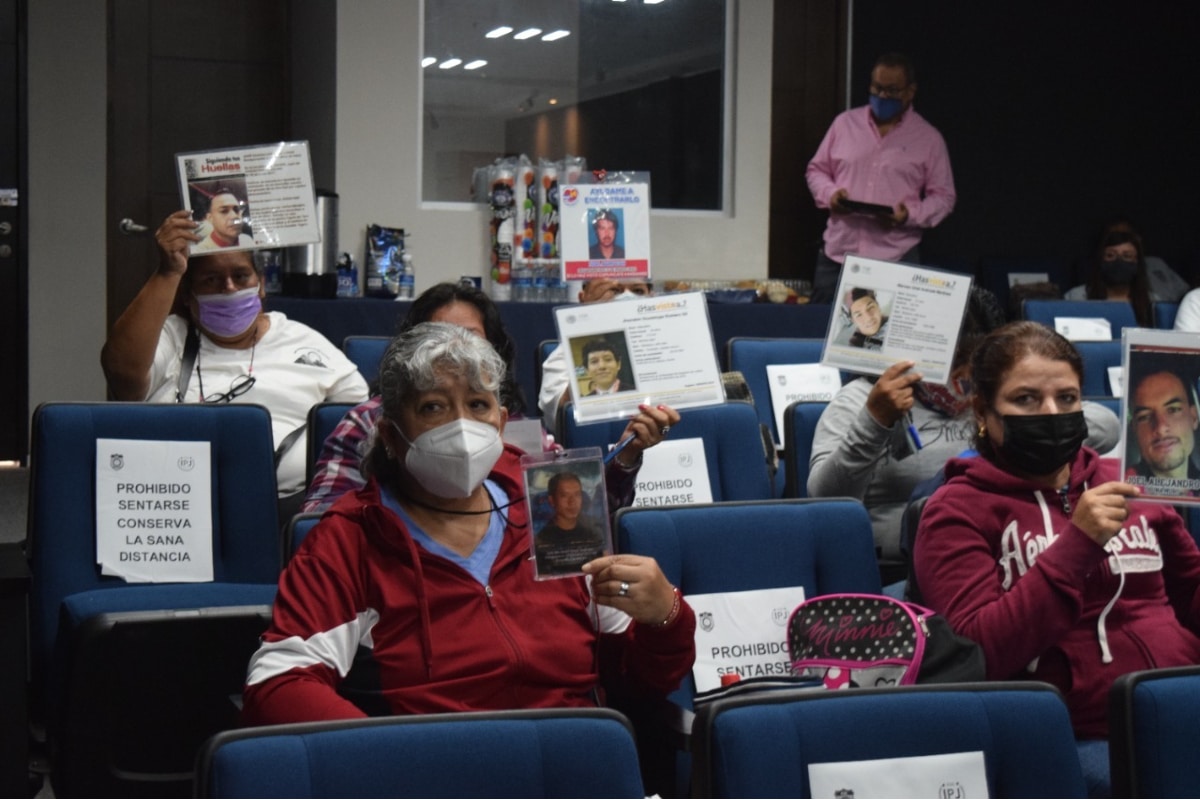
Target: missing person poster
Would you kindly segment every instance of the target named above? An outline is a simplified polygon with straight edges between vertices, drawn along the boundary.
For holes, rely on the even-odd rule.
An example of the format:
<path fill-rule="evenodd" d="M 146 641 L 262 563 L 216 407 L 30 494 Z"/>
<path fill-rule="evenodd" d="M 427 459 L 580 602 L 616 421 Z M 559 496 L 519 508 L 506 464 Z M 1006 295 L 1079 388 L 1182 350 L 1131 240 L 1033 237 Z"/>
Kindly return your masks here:
<path fill-rule="evenodd" d="M 565 184 L 560 191 L 560 243 L 564 279 L 568 281 L 602 279 L 650 279 L 650 206 L 649 185 L 644 183 Z"/>
<path fill-rule="evenodd" d="M 181 441 L 96 439 L 96 551 L 101 573 L 122 578 L 128 582 L 205 582 L 213 580 L 211 486 L 211 449 L 208 441 Z"/>
<path fill-rule="evenodd" d="M 928 383 L 947 383 L 972 281 L 967 275 L 847 255 L 842 270 L 821 363 L 856 373 L 879 375 L 896 362 L 910 360 Z"/>
<path fill-rule="evenodd" d="M 552 453 L 539 453 L 522 456 L 521 462 L 532 529 L 531 545 L 536 579 L 541 580 L 581 575 L 583 564 L 612 552 L 603 461 L 600 448 L 580 448 Z"/>
<path fill-rule="evenodd" d="M 559 341 L 565 343 L 575 419 L 582 423 L 636 415 L 639 404 L 667 404 L 679 409 L 722 403 L 726 400 L 703 291 L 658 297 L 637 297 L 633 300 L 559 307 L 554 309 Z"/>
<path fill-rule="evenodd" d="M 1124 387 L 1121 416 L 1126 426 L 1122 451 L 1122 472 L 1126 481 L 1140 487 L 1144 499 L 1183 505 L 1200 505 L 1200 453 L 1196 452 L 1197 429 L 1200 425 L 1197 401 L 1197 385 L 1200 378 L 1200 341 L 1193 333 L 1127 328 L 1122 335 Z"/>
<path fill-rule="evenodd" d="M 320 241 L 309 149 L 306 140 L 230 149 L 181 153 L 176 155 L 176 166 L 183 207 L 192 213 L 202 241 L 191 246 L 190 254 L 306 245 Z"/>

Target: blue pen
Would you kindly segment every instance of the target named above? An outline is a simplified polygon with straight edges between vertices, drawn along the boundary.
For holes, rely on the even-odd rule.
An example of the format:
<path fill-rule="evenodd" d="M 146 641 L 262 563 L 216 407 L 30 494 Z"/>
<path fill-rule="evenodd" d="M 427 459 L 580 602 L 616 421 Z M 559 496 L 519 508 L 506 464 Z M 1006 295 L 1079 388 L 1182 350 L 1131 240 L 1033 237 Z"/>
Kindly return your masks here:
<path fill-rule="evenodd" d="M 906 412 L 905 416 L 905 420 L 908 436 L 915 450 L 919 450 L 924 447 L 914 423 L 910 412 Z"/>
<path fill-rule="evenodd" d="M 630 434 L 616 444 L 608 454 L 604 457 L 603 462 L 606 465 L 612 461 L 616 456 L 619 453 L 635 438 L 635 434 Z"/>

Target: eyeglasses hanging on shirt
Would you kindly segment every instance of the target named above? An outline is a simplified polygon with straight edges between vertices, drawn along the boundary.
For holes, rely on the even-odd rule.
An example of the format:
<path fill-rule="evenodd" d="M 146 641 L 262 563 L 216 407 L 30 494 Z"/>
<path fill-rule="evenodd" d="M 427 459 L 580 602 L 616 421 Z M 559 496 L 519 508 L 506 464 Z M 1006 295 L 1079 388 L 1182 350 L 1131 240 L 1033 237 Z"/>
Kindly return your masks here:
<path fill-rule="evenodd" d="M 253 375 L 253 367 L 257 336 L 252 344 L 249 364 L 246 372 L 235 378 L 226 392 L 209 396 L 205 396 L 201 363 L 197 352 L 196 370 L 199 387 L 200 402 L 208 404 L 228 403 L 246 393 L 255 385 L 256 379 Z"/>

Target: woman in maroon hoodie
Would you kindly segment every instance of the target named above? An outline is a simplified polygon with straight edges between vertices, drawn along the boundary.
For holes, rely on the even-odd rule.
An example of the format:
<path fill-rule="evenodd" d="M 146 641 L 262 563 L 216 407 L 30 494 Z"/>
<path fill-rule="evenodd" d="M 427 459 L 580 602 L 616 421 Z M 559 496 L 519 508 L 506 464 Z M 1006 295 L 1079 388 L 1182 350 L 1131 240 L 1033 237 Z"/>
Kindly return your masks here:
<path fill-rule="evenodd" d="M 1172 507 L 1137 500 L 1138 489 L 1119 480 L 1119 464 L 1081 446 L 1087 431 L 1081 410 L 1082 359 L 1069 341 L 1041 324 L 1015 321 L 993 331 L 972 355 L 973 410 L 978 427 L 976 445 L 981 457 L 951 460 L 946 466 L 947 482 L 931 497 L 923 513 L 915 546 L 914 568 L 927 605 L 945 615 L 955 630 L 984 647 L 990 679 L 1025 678 L 1049 682 L 1063 691 L 1078 738 L 1103 742 L 1108 734 L 1107 701 L 1109 688 L 1118 675 L 1141 669 L 1200 663 L 1200 551 Z M 1096 764 L 1107 774 L 1107 754 L 1102 744 L 1092 749 Z"/>
<path fill-rule="evenodd" d="M 380 375 L 383 410 L 366 464 L 369 482 L 361 490 L 341 496 L 302 544 L 281 576 L 271 624 L 250 663 L 244 697 L 244 722 L 262 724 L 394 714 L 599 705 L 599 660 L 612 654 L 614 668 L 635 690 L 662 697 L 677 687 L 694 662 L 694 614 L 652 559 L 626 554 L 599 557 L 582 566 L 587 576 L 538 581 L 534 574 L 529 521 L 521 478 L 520 451 L 500 439 L 507 415 L 498 396 L 506 365 L 486 340 L 457 325 L 425 322 L 394 338 L 383 358 Z M 637 451 L 661 441 L 664 427 L 679 420 L 674 409 L 645 407 L 626 429 L 637 438 Z"/>

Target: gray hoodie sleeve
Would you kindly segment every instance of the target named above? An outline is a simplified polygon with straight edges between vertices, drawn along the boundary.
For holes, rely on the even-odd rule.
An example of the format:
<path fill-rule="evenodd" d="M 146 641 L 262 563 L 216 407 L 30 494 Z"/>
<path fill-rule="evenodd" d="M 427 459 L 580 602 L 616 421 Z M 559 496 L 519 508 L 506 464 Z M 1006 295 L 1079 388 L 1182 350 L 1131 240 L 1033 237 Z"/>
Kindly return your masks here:
<path fill-rule="evenodd" d="M 1107 453 L 1117 446 L 1121 438 L 1121 424 L 1116 414 L 1103 405 L 1095 402 L 1083 401 L 1082 406 L 1088 429 L 1088 434 L 1084 444 L 1103 455 Z"/>
<path fill-rule="evenodd" d="M 873 384 L 859 377 L 842 387 L 822 414 L 815 431 L 807 485 L 809 495 L 813 497 L 846 496 L 863 499 L 870 485 L 877 462 L 888 452 L 893 429 L 881 426 L 869 413 L 865 405 Z"/>

